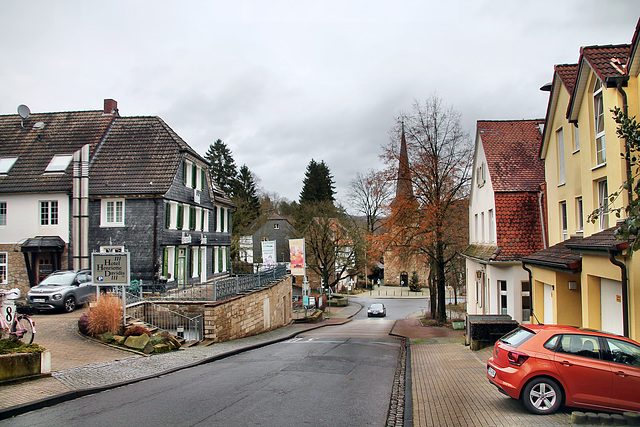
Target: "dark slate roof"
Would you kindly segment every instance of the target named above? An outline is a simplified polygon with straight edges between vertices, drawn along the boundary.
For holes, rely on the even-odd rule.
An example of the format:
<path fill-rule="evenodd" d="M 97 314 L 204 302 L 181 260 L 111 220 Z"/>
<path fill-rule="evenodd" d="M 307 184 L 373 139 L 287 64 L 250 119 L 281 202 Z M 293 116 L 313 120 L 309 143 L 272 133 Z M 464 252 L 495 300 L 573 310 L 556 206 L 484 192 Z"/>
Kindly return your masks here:
<path fill-rule="evenodd" d="M 613 249 L 616 252 L 622 251 L 628 247 L 628 241 L 624 240 L 618 240 L 613 232 L 619 227 L 615 226 L 579 240 L 565 243 L 567 247 L 576 253 L 606 253 L 609 249 Z"/>
<path fill-rule="evenodd" d="M 528 265 L 532 265 L 548 269 L 572 273 L 580 272 L 582 259 L 580 255 L 573 252 L 566 246 L 583 239 L 580 237 L 573 237 L 565 241 L 527 256 L 520 260 Z"/>
<path fill-rule="evenodd" d="M 492 184 L 494 191 L 538 191 L 540 183 L 544 182 L 544 163 L 538 156 L 541 140 L 541 134 L 539 126 L 545 122 L 542 118 L 533 120 L 479 121 L 476 126 L 482 143 Z"/>
<path fill-rule="evenodd" d="M 89 183 L 91 195 L 164 194 L 170 189 L 183 156 L 182 151 L 187 144 L 179 137 L 158 117 L 120 117 L 116 121 L 104 143 L 97 152 L 91 162 Z"/>
<path fill-rule="evenodd" d="M 27 192 L 60 191 L 67 192 L 71 190 L 72 168 L 71 163 L 64 173 L 44 175 L 44 171 L 55 154 L 66 154 L 70 155 L 89 143 L 92 151 L 102 138 L 115 116 L 103 114 L 103 111 L 81 111 L 77 112 L 35 113 L 24 120 L 24 127 L 21 126 L 21 117 L 17 114 L 0 116 L 0 158 L 19 157 L 6 176 L 0 175 L 0 193 L 20 193 Z M 41 127 L 33 127 L 37 123 L 42 123 Z"/>
<path fill-rule="evenodd" d="M 500 261 L 509 261 L 516 260 L 535 252 L 543 249 L 543 243 L 539 201 L 537 192 L 495 192 L 495 201 L 496 229 L 497 244 L 501 249 L 496 259 Z"/>

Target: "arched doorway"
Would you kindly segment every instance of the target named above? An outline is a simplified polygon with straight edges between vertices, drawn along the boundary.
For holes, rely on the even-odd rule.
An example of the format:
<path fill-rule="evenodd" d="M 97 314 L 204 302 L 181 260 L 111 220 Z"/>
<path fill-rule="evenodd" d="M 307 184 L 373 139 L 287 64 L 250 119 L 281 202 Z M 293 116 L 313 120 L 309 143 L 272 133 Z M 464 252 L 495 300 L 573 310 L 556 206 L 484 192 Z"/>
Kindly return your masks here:
<path fill-rule="evenodd" d="M 401 287 L 405 287 L 409 286 L 408 278 L 409 278 L 408 274 L 406 271 L 402 271 L 400 275 L 400 285 Z"/>

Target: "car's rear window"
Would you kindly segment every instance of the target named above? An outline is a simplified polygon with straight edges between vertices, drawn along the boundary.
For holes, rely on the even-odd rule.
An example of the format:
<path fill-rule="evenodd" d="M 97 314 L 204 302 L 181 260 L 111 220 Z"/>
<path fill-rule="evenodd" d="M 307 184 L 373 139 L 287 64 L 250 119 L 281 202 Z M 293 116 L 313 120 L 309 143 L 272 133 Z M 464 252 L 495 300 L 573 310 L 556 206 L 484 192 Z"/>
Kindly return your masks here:
<path fill-rule="evenodd" d="M 535 335 L 536 334 L 529 330 L 522 327 L 519 327 L 500 338 L 500 342 L 504 343 L 515 348 L 519 347 L 522 344 Z"/>

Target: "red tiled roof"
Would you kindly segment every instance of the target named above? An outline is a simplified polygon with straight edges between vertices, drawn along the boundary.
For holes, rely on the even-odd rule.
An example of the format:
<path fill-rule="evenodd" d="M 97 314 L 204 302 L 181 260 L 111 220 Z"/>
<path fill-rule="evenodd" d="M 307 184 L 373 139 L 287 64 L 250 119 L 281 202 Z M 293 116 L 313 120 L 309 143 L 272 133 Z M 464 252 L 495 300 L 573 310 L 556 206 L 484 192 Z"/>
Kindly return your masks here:
<path fill-rule="evenodd" d="M 581 47 L 581 55 L 589 64 L 598 77 L 604 82 L 610 77 L 618 77 L 626 74 L 626 65 L 628 60 L 630 45 L 625 44 L 623 45 L 589 46 Z"/>
<path fill-rule="evenodd" d="M 15 157 L 19 158 L 6 176 L 0 175 L 0 193 L 11 193 L 53 191 L 70 192 L 72 183 L 72 164 L 68 166 L 65 173 L 43 175 L 53 155 L 72 154 L 86 144 L 90 144 L 92 151 L 102 138 L 115 116 L 111 115 L 104 115 L 102 111 L 82 111 L 78 112 L 40 113 L 30 115 L 25 121 L 22 128 L 20 115 L 0 115 L 0 158 Z M 38 127 L 33 126 L 42 123 Z"/>
<path fill-rule="evenodd" d="M 477 126 L 478 132 L 481 139 L 487 163 L 489 174 L 494 191 L 537 191 L 544 180 L 544 162 L 538 157 L 541 141 L 541 134 L 539 126 L 545 122 L 542 118 L 533 120 L 499 121 L 478 121 Z"/>
<path fill-rule="evenodd" d="M 631 44 L 629 56 L 629 63 L 627 69 L 628 74 L 633 76 L 637 76 L 640 72 L 640 54 L 638 48 L 640 44 L 640 17 L 635 29 Z"/>
<path fill-rule="evenodd" d="M 567 90 L 570 95 L 572 93 L 575 86 L 579 65 L 577 64 L 559 64 L 554 67 L 557 75 Z"/>
<path fill-rule="evenodd" d="M 540 208 L 537 192 L 495 192 L 495 204 L 497 244 L 500 249 L 496 260 L 503 261 L 518 259 L 543 249 L 542 228 L 540 218 Z"/>

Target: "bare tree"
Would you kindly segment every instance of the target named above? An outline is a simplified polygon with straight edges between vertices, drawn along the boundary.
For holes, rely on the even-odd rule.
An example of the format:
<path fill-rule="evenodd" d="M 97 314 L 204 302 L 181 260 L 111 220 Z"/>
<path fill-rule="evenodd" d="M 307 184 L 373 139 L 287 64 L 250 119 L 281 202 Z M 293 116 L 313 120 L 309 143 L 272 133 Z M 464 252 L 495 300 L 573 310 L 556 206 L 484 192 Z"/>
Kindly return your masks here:
<path fill-rule="evenodd" d="M 382 218 L 384 209 L 388 206 L 393 191 L 392 186 L 380 171 L 370 170 L 365 174 L 358 173 L 355 178 L 351 183 L 347 198 L 354 210 L 365 217 L 366 221 L 366 233 L 372 235 L 379 229 L 382 224 Z"/>
<path fill-rule="evenodd" d="M 393 245 L 399 246 L 406 253 L 422 258 L 430 267 L 437 294 L 436 318 L 441 321 L 446 320 L 445 288 L 447 267 L 468 242 L 468 195 L 473 149 L 469 136 L 461 128 L 460 114 L 451 107 L 445 107 L 439 97 L 433 95 L 425 103 L 415 102 L 411 113 L 401 115 L 398 119 L 396 128 L 392 131 L 392 141 L 384 149 L 383 157 L 391 167 L 396 167 L 400 158 L 400 136 L 405 133 L 411 184 L 413 193 L 401 198 L 396 197 L 385 225 L 386 233 L 376 240 L 386 247 Z"/>

